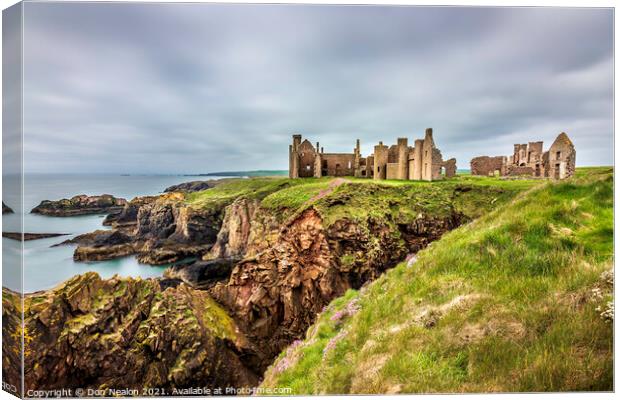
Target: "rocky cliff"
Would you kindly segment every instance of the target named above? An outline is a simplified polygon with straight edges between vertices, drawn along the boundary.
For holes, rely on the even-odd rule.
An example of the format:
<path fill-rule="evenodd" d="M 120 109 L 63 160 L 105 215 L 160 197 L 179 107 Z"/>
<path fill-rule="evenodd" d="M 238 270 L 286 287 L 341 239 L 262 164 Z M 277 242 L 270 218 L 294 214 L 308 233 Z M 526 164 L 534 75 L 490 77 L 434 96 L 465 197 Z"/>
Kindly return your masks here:
<path fill-rule="evenodd" d="M 350 289 L 358 289 L 457 226 L 505 202 L 517 192 L 496 188 L 449 184 L 389 185 L 341 180 L 301 180 L 265 179 L 230 180 L 204 192 L 167 194 L 133 200 L 106 222 L 113 229 L 81 235 L 67 243 L 79 244 L 74 256 L 77 260 L 95 260 L 131 254 L 148 263 L 176 261 L 191 254 L 201 260 L 180 263 L 168 269 L 163 280 L 101 279 L 92 273 L 76 277 L 55 290 L 26 297 L 27 333 L 33 338 L 31 348 L 40 358 L 27 363 L 33 386 L 55 385 L 140 387 L 145 386 L 180 387 L 191 384 L 250 386 L 284 347 L 302 336 L 324 307 Z M 96 370 L 96 365 L 118 365 L 118 371 Z M 7 310 L 15 303 L 7 294 Z"/>
<path fill-rule="evenodd" d="M 115 278 L 104 280 L 94 273 L 87 273 L 73 278 L 54 290 L 26 296 L 24 302 L 25 375 L 26 389 L 71 388 L 141 388 L 227 387 L 252 386 L 257 383 L 257 375 L 250 367 L 256 352 L 240 328 L 206 292 L 192 289 L 183 284 L 155 280 L 125 279 Z M 19 375 L 19 354 L 15 354 L 20 336 L 19 318 L 14 317 L 19 307 L 19 296 L 5 289 L 3 293 L 3 324 L 4 342 L 3 349 L 14 349 L 5 353 L 4 373 L 8 380 Z"/>
<path fill-rule="evenodd" d="M 614 391 L 614 301 L 613 168 L 585 168 L 577 170 L 576 177 L 561 183 L 540 184 L 474 221 L 450 232 L 359 290 L 350 290 L 323 309 L 302 339 L 291 343 L 264 374 L 263 387 L 291 387 L 293 395 L 366 394 Z M 459 187 L 452 198 L 452 204 L 460 210 L 484 209 L 484 204 L 497 204 L 502 198 L 486 198 L 477 186 Z M 498 189 L 523 188 L 528 181 L 502 181 L 485 178 L 478 181 Z M 424 231 L 426 222 L 420 225 L 408 223 L 407 235 Z M 240 277 L 251 274 L 245 268 Z"/>
<path fill-rule="evenodd" d="M 64 244 L 78 244 L 73 257 L 77 261 L 97 261 L 135 254 L 140 262 L 153 265 L 175 262 L 188 257 L 199 257 L 210 249 L 216 239 L 221 222 L 223 210 L 215 209 L 203 210 L 189 206 L 184 202 L 185 196 L 180 193 L 172 193 L 159 196 L 138 197 L 126 204 L 120 212 L 110 215 L 104 220 L 104 224 L 112 227 L 112 231 L 98 231 L 78 236 Z"/>
<path fill-rule="evenodd" d="M 324 306 L 350 288 L 360 288 L 364 283 L 376 279 L 383 271 L 394 266 L 409 254 L 414 253 L 459 224 L 461 217 L 456 213 L 443 217 L 423 217 L 409 224 L 402 224 L 400 233 L 394 232 L 386 222 L 373 219 L 364 223 L 349 219 L 338 220 L 327 228 L 320 213 L 315 208 L 308 208 L 282 228 L 274 245 L 252 257 L 246 258 L 235 265 L 229 280 L 218 283 L 210 291 L 215 298 L 233 312 L 234 317 L 243 324 L 256 342 L 266 353 L 268 362 L 287 344 L 302 336 Z"/>

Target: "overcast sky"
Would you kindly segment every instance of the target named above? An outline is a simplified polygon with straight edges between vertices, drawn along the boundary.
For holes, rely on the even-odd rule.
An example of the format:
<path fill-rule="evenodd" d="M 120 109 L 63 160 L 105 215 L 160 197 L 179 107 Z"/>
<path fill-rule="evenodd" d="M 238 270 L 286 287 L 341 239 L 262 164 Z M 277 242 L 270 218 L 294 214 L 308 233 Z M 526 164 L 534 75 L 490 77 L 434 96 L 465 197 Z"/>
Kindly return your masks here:
<path fill-rule="evenodd" d="M 333 6 L 165 4 L 65 4 L 25 3 L 24 52 L 25 72 L 24 101 L 26 171 L 34 172 L 197 173 L 227 170 L 288 169 L 288 145 L 297 131 L 331 152 L 350 152 L 359 137 L 365 156 L 379 140 L 393 144 L 397 137 L 422 138 L 426 127 L 433 127 L 435 140 L 445 159 L 456 156 L 458 168 L 469 168 L 469 160 L 476 155 L 511 155 L 513 143 L 544 140 L 546 150 L 556 135 L 565 130 L 577 147 L 577 165 L 611 165 L 613 161 L 613 15 L 610 9 L 365 7 Z"/>

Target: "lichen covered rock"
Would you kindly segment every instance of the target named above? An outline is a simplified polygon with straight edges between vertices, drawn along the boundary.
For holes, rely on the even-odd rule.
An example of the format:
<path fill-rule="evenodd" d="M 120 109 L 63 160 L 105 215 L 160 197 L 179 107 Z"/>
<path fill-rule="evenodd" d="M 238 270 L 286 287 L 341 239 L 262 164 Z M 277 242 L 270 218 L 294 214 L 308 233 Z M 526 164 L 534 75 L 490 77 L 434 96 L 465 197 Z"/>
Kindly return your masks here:
<path fill-rule="evenodd" d="M 251 357 L 255 352 L 238 326 L 206 292 L 192 289 L 185 285 L 163 285 L 157 280 L 124 279 L 118 278 L 103 280 L 95 273 L 88 273 L 72 278 L 54 290 L 27 295 L 24 302 L 25 332 L 25 375 L 26 389 L 81 388 L 162 388 L 252 386 L 257 383 L 257 375 L 240 361 L 244 357 Z M 3 290 L 3 331 L 9 333 L 19 330 L 19 319 L 11 318 L 19 302 L 19 297 Z M 5 376 L 16 376 L 19 372 L 19 363 L 5 362 L 2 369 Z M 18 346 L 19 335 L 8 335 L 4 338 L 7 351 Z M 11 355 L 7 353 L 5 359 L 12 360 Z"/>

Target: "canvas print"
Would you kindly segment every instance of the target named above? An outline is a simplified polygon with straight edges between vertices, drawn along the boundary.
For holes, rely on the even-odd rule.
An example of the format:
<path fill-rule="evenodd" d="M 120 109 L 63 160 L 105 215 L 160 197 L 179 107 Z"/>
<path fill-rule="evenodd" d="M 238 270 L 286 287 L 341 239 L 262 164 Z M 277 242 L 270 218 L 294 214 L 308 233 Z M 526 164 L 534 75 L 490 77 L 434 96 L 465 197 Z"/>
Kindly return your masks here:
<path fill-rule="evenodd" d="M 2 357 L 3 390 L 19 397 L 162 397 L 169 396 L 484 393 L 529 392 L 611 392 L 614 388 L 613 142 L 614 16 L 612 8 L 528 7 L 449 7 L 364 5 L 56 2 L 26 1 L 3 10 Z"/>

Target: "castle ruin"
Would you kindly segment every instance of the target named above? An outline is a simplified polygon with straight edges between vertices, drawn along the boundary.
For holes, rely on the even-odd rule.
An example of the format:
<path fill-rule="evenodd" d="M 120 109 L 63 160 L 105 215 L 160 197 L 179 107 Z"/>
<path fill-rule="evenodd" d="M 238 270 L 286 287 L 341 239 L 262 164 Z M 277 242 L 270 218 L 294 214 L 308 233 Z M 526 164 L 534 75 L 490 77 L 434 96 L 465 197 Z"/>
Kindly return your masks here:
<path fill-rule="evenodd" d="M 539 141 L 526 144 L 515 144 L 513 155 L 509 156 L 497 156 L 493 157 L 483 156 L 473 158 L 470 163 L 472 175 L 489 176 L 521 176 L 544 177 L 555 179 L 563 179 L 573 176 L 575 169 L 576 152 L 573 144 L 566 133 L 562 132 L 555 140 L 547 152 L 543 152 L 543 142 Z"/>
<path fill-rule="evenodd" d="M 374 153 L 366 157 L 361 157 L 360 144 L 359 138 L 352 153 L 325 153 L 317 141 L 315 148 L 307 139 L 302 141 L 302 136 L 298 134 L 293 135 L 293 142 L 289 147 L 289 178 L 333 176 L 347 176 L 371 178 L 378 180 L 388 179 L 432 181 L 455 176 L 456 172 L 456 162 L 454 158 L 444 161 L 440 150 L 436 148 L 433 138 L 432 129 L 428 127 L 424 139 L 415 140 L 413 147 L 408 145 L 408 138 L 398 138 L 396 144 L 390 146 L 384 145 L 382 141 L 374 147 Z"/>

